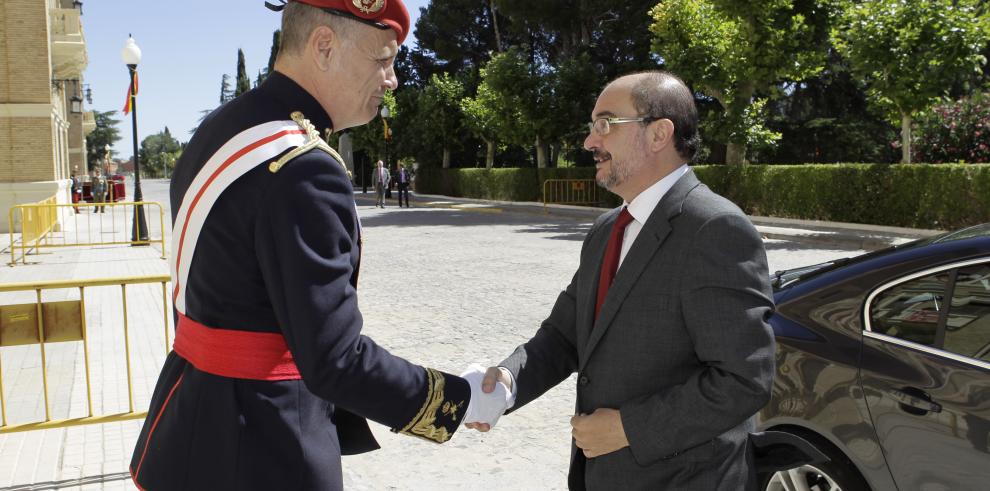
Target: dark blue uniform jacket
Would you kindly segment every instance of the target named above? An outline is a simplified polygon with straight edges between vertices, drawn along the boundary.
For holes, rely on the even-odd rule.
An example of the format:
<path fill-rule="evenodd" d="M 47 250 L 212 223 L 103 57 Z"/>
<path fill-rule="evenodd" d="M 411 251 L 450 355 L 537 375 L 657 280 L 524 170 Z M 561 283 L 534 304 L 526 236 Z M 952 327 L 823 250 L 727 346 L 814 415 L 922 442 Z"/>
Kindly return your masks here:
<path fill-rule="evenodd" d="M 229 378 L 200 371 L 173 351 L 168 355 L 152 398 L 148 416 L 133 454 L 131 474 L 142 489 L 207 489 L 211 490 L 342 489 L 340 455 L 378 449 L 364 417 L 401 431 L 441 442 L 457 429 L 471 392 L 465 380 L 420 367 L 391 354 L 361 333 L 362 317 L 357 304 L 357 274 L 360 258 L 360 233 L 351 184 L 342 165 L 324 151 L 314 150 L 293 159 L 273 174 L 265 161 L 232 183 L 222 194 L 207 217 L 192 260 L 185 292 L 187 317 L 212 328 L 282 333 L 303 379 L 274 382 Z M 293 111 L 303 112 L 321 134 L 333 124 L 314 98 L 289 78 L 274 71 L 261 86 L 222 106 L 204 120 L 176 166 L 171 186 L 173 220 L 198 170 L 224 143 L 243 130 L 269 121 L 288 120 Z"/>

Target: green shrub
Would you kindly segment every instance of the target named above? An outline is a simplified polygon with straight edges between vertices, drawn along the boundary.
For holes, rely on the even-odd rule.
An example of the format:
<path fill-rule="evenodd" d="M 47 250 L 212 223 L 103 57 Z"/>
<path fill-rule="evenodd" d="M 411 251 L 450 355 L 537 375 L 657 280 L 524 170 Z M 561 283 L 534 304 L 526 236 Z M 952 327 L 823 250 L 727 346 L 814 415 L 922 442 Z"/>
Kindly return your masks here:
<path fill-rule="evenodd" d="M 835 164 L 790 166 L 762 165 L 734 166 L 699 166 L 694 168 L 701 180 L 714 190 L 736 203 L 748 214 L 755 215 L 922 228 L 951 229 L 990 221 L 990 166 L 969 164 L 932 165 L 928 164 Z"/>
<path fill-rule="evenodd" d="M 811 164 L 795 165 L 693 166 L 700 180 L 751 215 L 924 228 L 952 229 L 990 221 L 990 165 L 964 164 L 931 165 L 927 164 Z M 541 200 L 542 182 L 548 179 L 589 179 L 594 177 L 594 168 L 541 169 L 525 168 L 521 169 L 506 168 L 500 169 L 424 169 L 419 171 L 415 182 L 419 193 L 511 201 L 537 201 Z M 623 202 L 618 196 L 605 192 L 605 206 L 612 207 Z"/>

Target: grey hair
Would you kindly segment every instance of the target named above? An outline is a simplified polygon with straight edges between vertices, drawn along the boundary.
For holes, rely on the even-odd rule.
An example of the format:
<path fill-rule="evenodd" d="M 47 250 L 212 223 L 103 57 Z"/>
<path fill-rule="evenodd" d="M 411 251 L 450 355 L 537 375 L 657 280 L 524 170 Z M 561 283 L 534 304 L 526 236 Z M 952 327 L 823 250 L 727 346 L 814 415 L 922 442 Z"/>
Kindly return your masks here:
<path fill-rule="evenodd" d="M 345 41 L 351 41 L 354 28 L 360 23 L 352 19 L 331 14 L 313 6 L 294 1 L 286 4 L 282 12 L 281 35 L 281 41 L 278 56 L 285 54 L 297 55 L 302 53 L 311 34 L 318 27 L 327 26 L 331 28 L 338 37 Z"/>
<path fill-rule="evenodd" d="M 639 115 L 659 119 L 669 119 L 673 122 L 675 147 L 681 157 L 689 161 L 694 158 L 701 143 L 701 138 L 698 132 L 698 114 L 692 92 L 680 78 L 668 72 L 662 71 L 646 71 L 630 75 L 635 77 L 631 91 L 632 102 Z"/>

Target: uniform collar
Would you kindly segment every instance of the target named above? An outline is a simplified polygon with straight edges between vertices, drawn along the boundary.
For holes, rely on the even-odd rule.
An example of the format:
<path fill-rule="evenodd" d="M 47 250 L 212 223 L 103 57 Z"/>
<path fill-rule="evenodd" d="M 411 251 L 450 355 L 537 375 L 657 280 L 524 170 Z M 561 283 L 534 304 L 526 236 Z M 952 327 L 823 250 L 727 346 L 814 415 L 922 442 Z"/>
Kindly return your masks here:
<path fill-rule="evenodd" d="M 287 76 L 277 71 L 271 71 L 259 89 L 269 94 L 287 107 L 290 112 L 299 111 L 312 123 L 322 136 L 326 136 L 326 129 L 333 129 L 333 124 L 329 116 L 317 100 L 298 84 Z M 290 114 L 285 114 L 287 120 Z"/>

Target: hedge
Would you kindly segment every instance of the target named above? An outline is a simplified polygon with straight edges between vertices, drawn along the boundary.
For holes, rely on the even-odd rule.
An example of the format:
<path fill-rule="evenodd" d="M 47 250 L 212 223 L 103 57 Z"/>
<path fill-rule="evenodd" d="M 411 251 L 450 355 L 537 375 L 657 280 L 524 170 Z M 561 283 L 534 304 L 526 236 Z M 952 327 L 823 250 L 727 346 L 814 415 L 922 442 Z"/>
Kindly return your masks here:
<path fill-rule="evenodd" d="M 796 165 L 693 166 L 700 180 L 741 207 L 748 214 L 757 215 L 934 229 L 952 229 L 990 221 L 990 164 L 810 164 Z M 541 169 L 525 168 L 497 169 L 420 169 L 416 179 L 417 190 L 422 193 L 510 201 L 541 201 L 541 182 L 547 179 L 589 179 L 594 177 L 594 168 Z M 617 196 L 609 195 L 612 199 L 605 205 L 612 206 L 622 202 Z"/>

